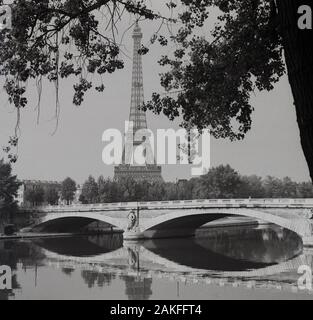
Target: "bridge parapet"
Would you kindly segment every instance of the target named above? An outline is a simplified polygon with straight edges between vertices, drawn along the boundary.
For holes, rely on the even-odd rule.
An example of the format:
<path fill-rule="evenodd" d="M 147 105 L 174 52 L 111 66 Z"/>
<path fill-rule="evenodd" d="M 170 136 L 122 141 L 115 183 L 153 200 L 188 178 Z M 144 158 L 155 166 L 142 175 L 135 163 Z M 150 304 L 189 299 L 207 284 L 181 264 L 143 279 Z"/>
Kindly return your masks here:
<path fill-rule="evenodd" d="M 136 202 L 114 203 L 110 203 L 86 205 L 81 204 L 77 205 L 63 206 L 49 206 L 30 208 L 23 208 L 24 211 L 39 212 L 47 213 L 52 212 L 83 212 L 106 211 L 117 210 L 115 211 L 131 210 L 139 208 L 147 210 L 151 210 L 169 208 L 175 209 L 194 208 L 302 208 L 313 209 L 313 199 L 206 199 L 201 199 L 197 200 L 169 201 L 145 202 Z"/>

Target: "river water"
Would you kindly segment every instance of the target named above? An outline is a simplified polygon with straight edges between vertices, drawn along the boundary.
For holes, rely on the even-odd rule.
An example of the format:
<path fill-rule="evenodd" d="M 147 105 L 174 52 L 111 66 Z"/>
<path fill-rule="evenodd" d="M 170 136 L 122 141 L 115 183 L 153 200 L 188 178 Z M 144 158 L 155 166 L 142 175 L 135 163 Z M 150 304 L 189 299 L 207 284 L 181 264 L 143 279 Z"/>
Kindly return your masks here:
<path fill-rule="evenodd" d="M 247 227 L 211 228 L 199 229 L 195 238 L 184 239 L 155 240 L 140 242 L 124 242 L 120 234 L 97 236 L 87 236 L 11 241 L 0 241 L 0 265 L 9 265 L 13 271 L 13 289 L 8 291 L 0 291 L 0 300 L 13 299 L 100 299 L 104 300 L 139 299 L 312 299 L 313 296 L 309 290 L 299 290 L 298 285 L 298 268 L 302 265 L 311 265 L 313 253 L 303 249 L 301 240 L 294 233 L 272 226 Z"/>

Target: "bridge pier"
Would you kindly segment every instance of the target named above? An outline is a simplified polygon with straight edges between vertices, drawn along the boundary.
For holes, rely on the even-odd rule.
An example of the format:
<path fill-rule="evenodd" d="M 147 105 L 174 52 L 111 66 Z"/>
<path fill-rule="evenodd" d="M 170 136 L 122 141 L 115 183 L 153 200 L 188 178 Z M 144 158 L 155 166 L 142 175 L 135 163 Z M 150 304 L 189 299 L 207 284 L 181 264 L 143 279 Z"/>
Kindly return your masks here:
<path fill-rule="evenodd" d="M 307 219 L 307 217 L 304 221 L 304 224 L 302 230 L 302 238 L 303 246 L 306 248 L 313 248 L 313 223 L 312 219 Z"/>

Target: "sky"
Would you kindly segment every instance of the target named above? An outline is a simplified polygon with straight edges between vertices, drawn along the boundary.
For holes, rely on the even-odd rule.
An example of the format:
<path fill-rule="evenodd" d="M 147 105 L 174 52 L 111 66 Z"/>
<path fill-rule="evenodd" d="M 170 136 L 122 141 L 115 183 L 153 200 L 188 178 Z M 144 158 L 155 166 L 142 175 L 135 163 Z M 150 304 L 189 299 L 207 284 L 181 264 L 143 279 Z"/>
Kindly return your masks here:
<path fill-rule="evenodd" d="M 113 128 L 124 132 L 125 121 L 129 118 L 132 60 L 131 62 L 132 43 L 131 30 L 124 35 L 125 68 L 104 78 L 105 90 L 102 94 L 89 91 L 82 106 L 77 107 L 72 104 L 73 88 L 73 79 L 62 81 L 60 87 L 61 114 L 56 134 L 52 134 L 55 128 L 55 94 L 54 87 L 45 82 L 43 87 L 40 123 L 37 125 L 37 89 L 34 83 L 28 83 L 29 105 L 21 113 L 21 135 L 18 153 L 19 158 L 13 169 L 20 179 L 56 180 L 60 181 L 69 176 L 79 183 L 84 182 L 89 175 L 97 176 L 113 177 L 113 167 L 105 165 L 102 161 L 102 151 L 105 146 L 102 140 L 102 135 L 105 130 Z M 292 95 L 288 80 L 285 75 L 271 92 L 257 92 L 250 100 L 255 109 L 253 116 L 253 125 L 245 140 L 240 142 L 231 142 L 227 140 L 211 140 L 211 162 L 212 166 L 229 164 L 242 174 L 248 175 L 255 174 L 264 177 L 268 175 L 280 177 L 289 176 L 297 181 L 309 181 L 309 174 L 301 147 Z M 145 98 L 150 99 L 152 92 L 163 92 L 159 79 L 159 73 L 163 71 L 157 63 L 161 54 L 171 50 L 171 48 L 163 49 L 157 46 L 152 46 L 149 54 L 143 57 Z M 0 89 L 0 146 L 6 146 L 9 137 L 13 134 L 16 121 L 16 114 L 13 107 L 8 103 L 4 90 Z M 163 166 L 163 176 L 166 181 L 173 181 L 177 179 L 190 178 L 190 166 Z M 163 116 L 157 116 L 147 113 L 148 125 L 154 132 L 159 128 L 178 128 L 178 121 L 173 123 Z M 144 45 L 148 42 L 157 27 L 156 24 L 143 22 L 141 26 L 144 34 Z M 131 21 L 127 20 L 120 25 L 121 30 L 126 30 Z"/>

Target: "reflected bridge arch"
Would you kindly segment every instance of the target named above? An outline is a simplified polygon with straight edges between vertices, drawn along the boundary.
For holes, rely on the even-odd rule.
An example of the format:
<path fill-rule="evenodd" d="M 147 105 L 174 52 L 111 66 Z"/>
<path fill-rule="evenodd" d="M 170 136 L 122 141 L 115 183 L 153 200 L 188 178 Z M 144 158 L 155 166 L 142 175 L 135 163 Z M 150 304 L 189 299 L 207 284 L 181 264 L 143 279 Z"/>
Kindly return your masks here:
<path fill-rule="evenodd" d="M 190 281 L 191 283 L 202 282 L 206 284 L 219 283 L 225 284 L 225 282 L 229 282 L 233 285 L 240 285 L 249 286 L 248 279 L 255 280 L 256 278 L 272 276 L 286 272 L 293 272 L 297 273 L 299 267 L 305 265 L 309 266 L 313 268 L 312 250 L 303 252 L 302 254 L 287 261 L 263 268 L 253 270 L 226 272 L 218 272 L 220 271 L 209 272 L 205 269 L 197 269 L 176 263 L 176 262 L 163 257 L 153 252 L 139 244 L 132 244 L 128 243 L 124 247 L 112 252 L 93 257 L 84 257 L 64 256 L 44 249 L 44 253 L 50 266 L 55 266 L 59 268 L 83 269 L 100 272 L 107 272 L 111 271 L 115 273 L 128 275 L 139 275 L 144 276 L 148 271 L 149 275 L 159 276 L 168 280 L 173 280 L 173 274 L 171 270 L 176 270 L 178 280 Z M 120 269 L 115 261 L 129 261 L 129 253 L 131 252 L 140 260 L 140 264 L 144 268 L 140 270 L 135 269 L 136 263 L 130 264 L 128 269 Z M 166 271 L 160 271 L 160 266 L 163 266 Z M 261 283 L 261 284 L 264 289 L 264 283 Z M 292 284 L 287 285 L 292 287 Z"/>

